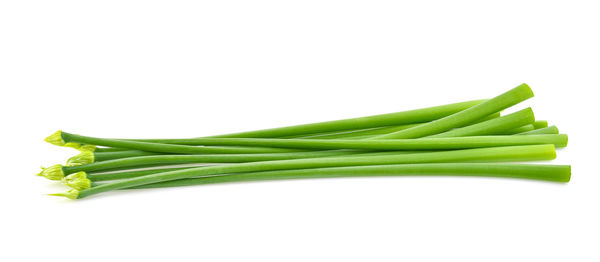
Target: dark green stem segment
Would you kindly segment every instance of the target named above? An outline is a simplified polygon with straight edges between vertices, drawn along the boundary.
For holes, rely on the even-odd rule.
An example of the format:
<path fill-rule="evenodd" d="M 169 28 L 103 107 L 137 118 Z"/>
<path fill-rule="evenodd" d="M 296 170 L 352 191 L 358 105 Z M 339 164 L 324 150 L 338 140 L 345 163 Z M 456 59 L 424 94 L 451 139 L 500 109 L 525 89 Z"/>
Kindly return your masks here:
<path fill-rule="evenodd" d="M 464 102 L 444 105 L 425 108 L 399 112 L 362 117 L 331 121 L 291 126 L 260 130 L 229 134 L 214 136 L 212 137 L 265 138 L 269 138 L 284 137 L 329 132 L 351 130 L 388 126 L 410 124 L 427 122 L 445 117 L 479 104 L 486 100 L 476 100 Z"/>
<path fill-rule="evenodd" d="M 387 134 L 403 130 L 417 126 L 424 123 L 418 123 L 416 124 L 411 124 L 395 126 L 382 127 L 376 128 L 355 130 L 343 132 L 335 132 L 315 134 L 308 136 L 302 136 L 284 137 L 287 138 L 292 138 L 315 139 L 363 139 L 378 135 Z M 493 119 L 501 117 L 499 112 L 481 119 L 469 124 L 475 124 Z"/>
<path fill-rule="evenodd" d="M 498 96 L 477 105 L 456 113 L 443 118 L 439 119 L 411 128 L 388 134 L 374 137 L 371 139 L 398 139 L 417 138 L 437 134 L 457 127 L 466 125 L 486 116 L 500 111 L 533 97 L 533 92 L 527 84 L 522 84 Z"/>
<path fill-rule="evenodd" d="M 389 126 L 364 129 L 337 131 L 314 134 L 304 135 L 288 136 L 283 138 L 325 139 L 338 139 L 342 138 L 353 139 L 363 139 L 378 135 L 386 134 L 410 128 L 421 124 L 423 123 L 415 123 L 417 124 L 412 124 Z M 119 158 L 135 156 L 139 156 L 142 154 L 136 153 L 124 153 L 123 156 L 116 154 L 106 154 L 106 160 L 104 155 L 100 157 L 100 161 Z M 95 152 L 98 153 L 114 153 L 122 151 L 127 151 L 129 149 L 105 147 L 98 147 Z M 130 139 L 134 141 L 166 143 L 169 144 L 169 140 L 159 139 Z M 477 123 L 500 117 L 500 112 L 492 114 L 473 123 Z M 145 152 L 150 154 L 150 152 Z"/>
<path fill-rule="evenodd" d="M 330 150 L 330 151 L 282 153 L 248 154 L 221 154 L 211 155 L 207 154 L 193 155 L 194 154 L 186 155 L 156 155 L 133 157 L 123 158 L 103 161 L 83 165 L 69 166 L 62 167 L 64 174 L 67 175 L 82 171 L 88 172 L 97 171 L 121 169 L 135 167 L 142 167 L 179 164 L 223 163 L 237 163 L 280 160 L 325 157 L 347 155 L 362 153 L 365 151 L 354 151 Z"/>
<path fill-rule="evenodd" d="M 155 155 L 164 154 L 164 153 L 149 152 L 145 151 L 135 150 L 128 150 L 124 149 L 123 151 L 119 151 L 99 152 L 95 151 L 93 152 L 94 156 L 94 162 L 98 162 L 116 159 L 134 157 Z"/>
<path fill-rule="evenodd" d="M 339 151 L 327 151 L 315 152 L 312 154 L 307 153 L 287 154 L 274 154 L 218 155 L 163 155 L 118 159 L 83 165 L 63 167 L 63 174 L 68 175 L 77 172 L 82 171 L 86 172 L 90 180 L 94 181 L 124 179 L 150 174 L 175 170 L 172 166 L 166 170 L 157 169 L 145 170 L 130 170 L 136 168 L 155 167 L 169 165 L 180 165 L 185 164 L 194 165 L 198 165 L 210 163 L 242 163 L 264 161 L 316 158 L 321 157 L 349 157 L 358 155 L 363 156 L 382 156 L 421 153 L 428 151 L 393 151 L 375 152 L 353 151 Z M 97 172 L 106 172 L 111 171 L 109 174 L 97 174 Z M 191 168 L 189 167 L 182 167 L 177 169 Z"/>
<path fill-rule="evenodd" d="M 106 173 L 90 173 L 86 172 L 87 178 L 94 182 L 107 181 L 113 180 L 126 179 L 148 175 L 153 174 L 172 171 L 179 170 L 194 168 L 196 167 L 170 167 L 166 168 L 162 167 L 160 168 L 147 169 L 139 170 L 135 170 L 121 171 Z"/>
<path fill-rule="evenodd" d="M 571 175 L 571 167 L 567 165 L 510 164 L 488 163 L 429 163 L 427 164 L 411 164 L 389 165 L 337 167 L 308 169 L 281 170 L 235 174 L 222 176 L 214 176 L 183 179 L 144 185 L 130 188 L 133 189 L 156 188 L 199 185 L 221 183 L 254 181 L 323 178 L 348 177 L 398 176 L 474 176 L 530 179 L 557 182 L 569 182 Z"/>
<path fill-rule="evenodd" d="M 419 163 L 462 162 L 485 162 L 549 160 L 557 156 L 553 145 L 532 145 L 530 146 L 498 147 L 435 152 L 377 156 L 357 156 L 333 157 L 257 162 L 201 167 L 160 173 L 122 180 L 93 187 L 79 192 L 78 198 L 81 198 L 108 191 L 179 179 L 199 177 L 211 175 L 227 174 L 247 172 L 296 169 L 330 167 L 375 165 Z"/>
<path fill-rule="evenodd" d="M 514 128 L 533 123 L 535 119 L 532 108 L 527 108 L 498 118 L 497 118 L 460 128 L 458 128 L 434 135 L 428 137 L 432 138 L 437 137 L 456 137 L 467 136 L 490 135 L 496 134 L 505 130 L 509 130 Z"/>
<path fill-rule="evenodd" d="M 458 149 L 520 145 L 545 144 L 553 144 L 560 148 L 566 146 L 568 138 L 563 134 L 553 134 L 551 135 L 505 136 L 484 136 L 440 138 L 404 139 L 372 140 L 340 140 L 318 139 L 273 139 L 251 138 L 203 138 L 177 139 L 186 144 L 228 146 L 259 146 L 283 148 L 314 149 L 347 149 L 370 150 L 386 150 L 390 151 L 401 150 L 437 150 Z M 165 144 L 89 137 L 62 132 L 63 141 L 106 146 L 110 146 L 155 152 L 186 154 L 206 154 L 205 147 L 201 147 L 186 145 Z"/>

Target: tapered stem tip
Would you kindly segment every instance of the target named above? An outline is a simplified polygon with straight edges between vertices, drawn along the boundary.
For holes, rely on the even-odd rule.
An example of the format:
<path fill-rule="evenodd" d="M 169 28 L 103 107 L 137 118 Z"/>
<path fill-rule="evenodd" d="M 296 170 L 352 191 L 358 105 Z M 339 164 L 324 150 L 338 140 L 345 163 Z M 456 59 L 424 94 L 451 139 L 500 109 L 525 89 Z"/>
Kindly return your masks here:
<path fill-rule="evenodd" d="M 50 196 L 57 196 L 66 197 L 73 200 L 78 198 L 79 194 L 79 190 L 73 189 L 66 192 L 63 192 L 59 193 L 47 194 Z"/>
<path fill-rule="evenodd" d="M 81 151 L 81 153 L 68 159 L 67 162 L 67 166 L 73 166 L 89 164 L 94 163 L 95 159 L 94 158 L 94 154 L 92 151 L 88 151 L 84 150 L 85 151 Z"/>
<path fill-rule="evenodd" d="M 69 175 L 62 179 L 62 182 L 66 185 L 74 189 L 79 190 L 83 190 L 87 189 L 91 187 L 91 180 L 87 178 L 87 176 L 85 172 L 81 171 L 76 173 Z"/>
<path fill-rule="evenodd" d="M 60 180 L 64 178 L 63 166 L 59 164 L 46 168 L 42 168 L 41 172 L 36 175 L 41 176 L 42 176 L 50 180 Z"/>

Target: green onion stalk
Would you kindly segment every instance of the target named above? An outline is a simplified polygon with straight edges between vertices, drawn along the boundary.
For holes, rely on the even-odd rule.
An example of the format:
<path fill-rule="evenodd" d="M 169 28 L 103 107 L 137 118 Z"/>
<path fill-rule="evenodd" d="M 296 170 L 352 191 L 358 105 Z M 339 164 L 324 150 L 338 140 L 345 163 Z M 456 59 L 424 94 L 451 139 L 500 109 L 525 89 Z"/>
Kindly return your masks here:
<path fill-rule="evenodd" d="M 529 108 L 498 118 L 494 117 L 489 117 L 489 120 L 481 122 L 472 126 L 456 129 L 442 134 L 438 137 L 453 137 L 469 135 L 480 135 L 493 134 L 496 130 L 509 129 L 515 126 L 520 126 L 526 123 L 533 122 L 534 118 L 533 111 Z M 137 150 L 127 150 L 129 151 L 106 152 L 83 151 L 78 155 L 71 158 L 67 161 L 67 166 L 87 164 L 109 160 L 123 158 L 142 156 L 158 155 L 163 153 L 150 152 Z M 350 138 L 361 137 L 368 132 L 354 132 L 358 136 L 336 136 L 336 138 L 344 137 L 349 139 Z M 321 139 L 332 139 L 332 136 L 321 136 Z M 306 155 L 306 153 L 299 153 L 299 155 Z"/>
<path fill-rule="evenodd" d="M 109 191 L 181 179 L 247 172 L 315 168 L 353 166 L 424 163 L 465 162 L 489 162 L 550 160 L 556 157 L 555 147 L 551 144 L 538 145 L 482 148 L 436 152 L 390 155 L 329 157 L 304 159 L 267 161 L 200 167 L 153 174 L 118 181 L 90 187 L 82 190 L 74 189 L 65 193 L 53 194 L 74 199 L 82 198 Z"/>
<path fill-rule="evenodd" d="M 306 135 L 328 132 L 335 132 L 360 129 L 374 128 L 388 126 L 412 124 L 426 122 L 448 116 L 481 103 L 486 100 L 474 100 L 470 101 L 449 104 L 399 112 L 346 119 L 298 125 L 267 129 L 220 135 L 212 137 L 244 137 L 267 138 L 284 137 Z M 77 143 L 65 143 L 61 146 L 71 147 L 82 150 L 105 152 L 123 151 L 119 148 L 96 148 L 96 146 Z M 56 141 L 50 140 L 56 137 L 49 137 L 46 141 L 52 144 L 60 144 Z M 256 153 L 267 153 L 265 152 L 253 152 Z"/>
<path fill-rule="evenodd" d="M 486 163 L 429 163 L 425 164 L 411 164 L 338 167 L 305 169 L 282 170 L 234 174 L 223 176 L 211 176 L 176 180 L 145 185 L 129 188 L 132 189 L 157 188 L 183 186 L 190 186 L 208 184 L 236 182 L 297 179 L 318 178 L 351 177 L 392 176 L 425 176 L 429 175 L 446 176 L 473 176 L 496 177 L 528 179 L 557 182 L 569 182 L 571 174 L 571 167 L 567 165 L 514 164 Z"/>
<path fill-rule="evenodd" d="M 566 134 L 549 134 L 521 136 L 479 136 L 409 139 L 356 140 L 302 139 L 234 138 L 201 138 L 177 139 L 190 145 L 165 144 L 149 142 L 143 142 L 115 139 L 99 138 L 77 135 L 59 131 L 53 135 L 62 136 L 63 143 L 76 142 L 88 143 L 105 146 L 112 146 L 146 151 L 181 154 L 206 154 L 205 147 L 192 145 L 215 146 L 260 146 L 280 148 L 307 149 L 317 149 L 321 150 L 336 149 L 379 150 L 440 150 L 473 148 L 499 146 L 543 144 L 554 144 L 559 147 L 565 147 L 568 139 Z"/>

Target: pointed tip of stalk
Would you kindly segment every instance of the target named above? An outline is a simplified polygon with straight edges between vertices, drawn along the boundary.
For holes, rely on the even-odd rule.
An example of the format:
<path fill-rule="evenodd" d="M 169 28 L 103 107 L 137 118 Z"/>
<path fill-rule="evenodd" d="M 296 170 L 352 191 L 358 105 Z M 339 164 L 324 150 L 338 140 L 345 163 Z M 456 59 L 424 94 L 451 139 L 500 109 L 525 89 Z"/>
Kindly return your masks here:
<path fill-rule="evenodd" d="M 59 164 L 44 168 L 43 166 L 41 172 L 36 175 L 41 176 L 42 176 L 50 180 L 60 180 L 64 178 L 63 166 Z"/>
<path fill-rule="evenodd" d="M 49 143 L 53 145 L 64 147 L 71 147 L 79 150 L 85 146 L 78 143 L 69 142 L 65 142 L 62 136 L 63 130 L 59 130 L 44 139 L 44 141 Z"/>
<path fill-rule="evenodd" d="M 87 189 L 91 187 L 91 181 L 87 176 L 85 172 L 81 171 L 67 176 L 62 179 L 62 182 L 66 185 L 74 189 L 79 191 Z"/>
<path fill-rule="evenodd" d="M 74 200 L 78 198 L 79 196 L 79 190 L 73 189 L 66 192 L 63 192 L 59 193 L 47 194 L 50 196 L 59 196 L 68 198 Z"/>
<path fill-rule="evenodd" d="M 79 154 L 72 157 L 67 160 L 67 166 L 72 166 L 83 165 L 87 164 L 94 163 L 95 160 L 93 151 L 82 150 Z"/>
<path fill-rule="evenodd" d="M 62 138 L 62 132 L 63 131 L 59 130 L 44 139 L 44 141 L 57 146 L 63 146 L 66 144 L 64 140 Z"/>

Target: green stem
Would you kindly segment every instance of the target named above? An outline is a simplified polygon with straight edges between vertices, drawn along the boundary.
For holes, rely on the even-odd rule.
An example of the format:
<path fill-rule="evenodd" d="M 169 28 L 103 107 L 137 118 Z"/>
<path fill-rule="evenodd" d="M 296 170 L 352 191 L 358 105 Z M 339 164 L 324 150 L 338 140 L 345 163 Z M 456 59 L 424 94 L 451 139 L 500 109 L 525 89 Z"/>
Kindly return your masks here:
<path fill-rule="evenodd" d="M 319 158 L 257 162 L 201 167 L 155 174 L 138 177 L 101 185 L 84 190 L 71 192 L 70 196 L 76 195 L 77 199 L 104 192 L 155 183 L 187 178 L 191 178 L 212 175 L 262 171 L 311 168 L 374 165 L 421 163 L 454 162 L 525 161 L 554 159 L 556 155 L 554 145 L 533 145 L 530 146 L 499 147 L 423 153 L 379 156 L 367 156 L 339 157 Z"/>
<path fill-rule="evenodd" d="M 170 168 L 157 168 L 140 170 L 122 171 L 107 173 L 87 173 L 87 178 L 94 182 L 105 181 L 113 180 L 126 179 L 143 176 L 153 174 L 172 171 L 179 170 L 194 168 L 195 167 L 172 167 Z"/>
<path fill-rule="evenodd" d="M 380 134 L 388 133 L 418 125 L 419 124 L 409 124 L 411 125 L 396 126 L 362 130 L 344 133 L 329 133 L 329 134 L 304 137 L 304 139 L 337 139 L 341 138 L 354 139 L 360 139 Z M 96 162 L 131 157 L 141 156 L 158 155 L 163 153 L 148 152 L 144 151 L 122 149 L 128 151 L 122 151 L 94 152 L 94 158 Z M 508 115 L 503 117 L 504 119 L 503 123 L 509 122 L 509 117 L 517 121 L 522 121 L 526 116 L 522 116 L 520 120 Z M 489 120 L 494 119 L 499 119 L 500 114 L 498 113 L 489 116 L 483 119 Z M 494 126 L 494 122 L 481 126 L 485 127 L 490 125 Z M 458 136 L 462 133 L 456 133 L 455 137 Z M 528 114 L 530 113 L 522 113 L 522 115 Z M 487 130 L 491 130 L 488 126 Z M 533 117 L 532 111 L 530 114 Z M 481 133 L 485 133 L 483 130 Z"/>
<path fill-rule="evenodd" d="M 319 134 L 308 136 L 286 137 L 287 138 L 292 138 L 315 139 L 343 139 L 347 138 L 352 139 L 362 139 L 377 135 L 387 134 L 410 128 L 423 124 L 422 122 L 417 124 L 412 124 L 397 126 L 393 126 L 359 130 L 341 133 L 337 132 L 333 133 Z M 498 113 L 492 114 L 475 122 L 470 124 L 474 124 L 501 117 L 499 111 Z"/>
<path fill-rule="evenodd" d="M 268 129 L 229 134 L 214 136 L 212 137 L 265 138 L 271 138 L 304 135 L 327 132 L 350 130 L 362 129 L 386 126 L 400 125 L 427 122 L 447 116 L 479 104 L 486 100 L 475 100 L 464 102 L 444 105 L 413 110 L 384 114 L 355 118 L 315 123 L 291 126 Z"/>
<path fill-rule="evenodd" d="M 553 125 L 554 126 L 545 127 L 533 130 L 520 133 L 516 134 L 517 135 L 531 135 L 550 134 L 558 134 L 559 132 L 559 131 L 557 127 Z"/>
<path fill-rule="evenodd" d="M 83 165 L 71 166 L 67 166 L 63 167 L 63 173 L 66 175 L 82 171 L 88 172 L 95 171 L 122 169 L 142 166 L 147 167 L 164 165 L 183 164 L 216 163 L 237 163 L 293 159 L 310 158 L 336 156 L 363 153 L 363 151 L 332 151 L 312 152 L 282 153 L 250 154 L 242 154 L 192 155 L 157 155 L 133 157 L 110 160 Z"/>
<path fill-rule="evenodd" d="M 261 146 L 283 148 L 314 149 L 348 149 L 371 150 L 434 150 L 457 149 L 501 146 L 543 144 L 554 144 L 558 147 L 566 146 L 567 138 L 565 134 L 519 136 L 485 136 L 438 138 L 405 139 L 371 140 L 340 140 L 318 139 L 274 139 L 252 138 L 207 138 L 173 139 L 190 145 L 183 145 L 165 144 L 89 137 L 71 134 L 63 132 L 62 137 L 64 141 L 105 146 L 110 146 L 157 152 L 185 154 L 206 154 L 205 147 L 189 146 L 193 144 L 208 146 Z"/>
<path fill-rule="evenodd" d="M 538 120 L 533 123 L 534 129 L 538 129 L 548 127 L 548 122 L 544 120 Z"/>
<path fill-rule="evenodd" d="M 522 84 L 498 96 L 477 105 L 456 113 L 443 118 L 439 119 L 411 128 L 389 134 L 373 137 L 372 139 L 395 139 L 417 138 L 440 133 L 461 126 L 471 123 L 486 116 L 503 110 L 507 108 L 532 97 L 533 97 L 533 92 L 527 84 Z"/>
<path fill-rule="evenodd" d="M 95 162 L 99 162 L 104 161 L 116 159 L 133 157 L 154 155 L 165 154 L 163 153 L 159 153 L 143 151 L 135 150 L 124 150 L 124 151 L 102 152 L 93 152 L 94 154 L 94 158 Z"/>
<path fill-rule="evenodd" d="M 467 136 L 490 135 L 496 134 L 501 131 L 508 130 L 532 123 L 535 121 L 535 117 L 531 108 L 527 108 L 522 110 L 497 118 L 460 128 L 455 129 L 434 135 L 428 137 L 432 138 L 437 137 L 456 137 Z"/>
<path fill-rule="evenodd" d="M 103 152 L 101 153 L 108 152 L 113 152 L 126 151 L 130 149 L 127 149 L 122 148 L 106 147 L 98 147 L 93 151 L 96 152 Z"/>
<path fill-rule="evenodd" d="M 533 124 L 529 124 L 520 127 L 505 131 L 506 132 L 500 132 L 500 135 L 513 135 L 521 133 L 530 131 L 535 130 L 535 128 Z"/>
<path fill-rule="evenodd" d="M 254 181 L 300 179 L 319 178 L 350 177 L 396 176 L 475 176 L 529 179 L 558 182 L 569 182 L 571 174 L 571 168 L 567 165 L 510 164 L 482 163 L 430 163 L 426 164 L 412 164 L 388 165 L 337 167 L 305 169 L 282 170 L 236 174 L 221 176 L 214 176 L 183 179 L 144 185 L 130 188 L 131 189 L 156 188 L 199 185 L 221 183 Z"/>

